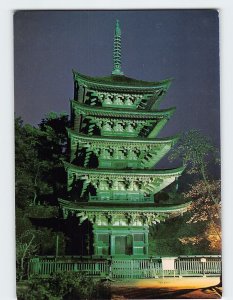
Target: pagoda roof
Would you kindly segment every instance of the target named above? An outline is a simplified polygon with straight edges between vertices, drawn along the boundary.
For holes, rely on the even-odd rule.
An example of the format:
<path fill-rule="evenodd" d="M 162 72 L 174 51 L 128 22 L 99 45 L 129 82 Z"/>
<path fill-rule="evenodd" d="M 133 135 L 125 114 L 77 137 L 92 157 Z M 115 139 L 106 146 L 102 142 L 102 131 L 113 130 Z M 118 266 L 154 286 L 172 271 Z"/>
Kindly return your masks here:
<path fill-rule="evenodd" d="M 184 171 L 185 167 L 181 167 L 172 169 L 152 170 L 140 170 L 142 169 L 136 170 L 127 170 L 129 169 L 122 170 L 102 169 L 93 169 L 80 167 L 64 161 L 64 165 L 66 170 L 70 169 L 69 170 L 81 175 L 94 175 L 101 176 L 101 175 L 110 177 L 114 176 L 123 177 L 130 176 L 151 177 L 157 176 L 161 177 L 174 176 L 180 176 L 183 171 Z"/>
<path fill-rule="evenodd" d="M 87 143 L 95 143 L 95 142 L 99 143 L 103 142 L 104 143 L 113 143 L 140 144 L 152 145 L 163 144 L 161 145 L 168 144 L 175 144 L 178 140 L 180 136 L 180 134 L 165 138 L 157 138 L 151 139 L 139 137 L 126 137 L 128 138 L 122 137 L 114 137 L 100 136 L 102 137 L 91 135 L 93 136 L 83 134 L 78 132 L 78 133 L 73 130 L 69 128 L 67 128 L 68 135 L 73 137 L 82 142 Z"/>
<path fill-rule="evenodd" d="M 152 82 L 134 79 L 123 75 L 115 75 L 113 74 L 109 76 L 103 77 L 93 77 L 85 75 L 84 75 L 73 70 L 73 74 L 74 80 L 84 84 L 86 86 L 90 88 L 96 88 L 108 90 L 120 90 L 124 89 L 133 90 L 135 91 L 138 90 L 138 92 L 143 91 L 152 92 L 155 90 L 162 89 L 160 88 L 167 90 L 169 87 L 171 83 L 172 79 L 168 79 L 156 82 Z"/>
<path fill-rule="evenodd" d="M 114 108 L 113 109 L 100 106 L 100 107 L 83 104 L 75 100 L 71 100 L 71 103 L 74 109 L 76 109 L 86 115 L 94 116 L 115 117 L 121 117 L 144 119 L 156 119 L 164 117 L 166 117 L 170 118 L 174 113 L 176 109 L 175 107 L 172 107 L 168 109 L 157 110 L 155 111 L 126 109 Z"/>
<path fill-rule="evenodd" d="M 59 199 L 59 202 L 61 206 L 72 209 L 82 211 L 93 211 L 98 212 L 96 211 L 107 212 L 111 211 L 120 212 L 127 212 L 127 211 L 140 213 L 141 212 L 151 212 L 164 213 L 162 212 L 169 213 L 174 213 L 178 212 L 181 213 L 186 211 L 189 206 L 192 202 L 190 201 L 185 203 L 168 205 L 158 206 L 154 203 L 126 203 L 122 204 L 114 202 L 115 203 L 102 203 L 96 204 L 98 203 L 84 202 L 73 202 L 61 199 Z"/>

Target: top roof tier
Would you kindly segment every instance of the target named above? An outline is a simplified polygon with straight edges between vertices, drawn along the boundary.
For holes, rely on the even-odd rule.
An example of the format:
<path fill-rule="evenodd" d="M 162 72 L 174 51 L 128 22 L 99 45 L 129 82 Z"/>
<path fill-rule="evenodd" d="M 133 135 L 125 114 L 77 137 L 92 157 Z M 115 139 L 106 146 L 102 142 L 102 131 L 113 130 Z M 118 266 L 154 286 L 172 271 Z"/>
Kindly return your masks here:
<path fill-rule="evenodd" d="M 136 92 L 140 93 L 141 92 L 154 93 L 159 92 L 163 93 L 167 91 L 171 83 L 172 79 L 168 79 L 157 82 L 151 82 L 133 79 L 124 75 L 112 75 L 104 77 L 93 77 L 84 75 L 73 70 L 74 82 L 75 80 L 78 84 L 88 88 L 97 90 L 116 91 L 122 91 L 122 90 L 130 92 Z"/>
<path fill-rule="evenodd" d="M 118 99 L 119 94 L 127 101 L 131 103 L 126 105 L 129 108 L 143 109 L 147 108 L 150 110 L 156 110 L 167 91 L 171 83 L 172 79 L 168 79 L 156 82 L 145 81 L 134 79 L 124 75 L 121 68 L 121 31 L 118 19 L 116 23 L 114 38 L 113 55 L 113 69 L 110 76 L 100 77 L 95 77 L 87 76 L 73 70 L 73 74 L 75 86 L 75 100 L 92 105 L 96 105 L 96 101 L 95 98 L 115 97 L 114 99 L 108 99 L 100 106 L 105 106 L 118 107 L 121 100 Z M 132 105 L 131 100 L 137 104 Z M 124 107 L 124 102 L 119 105 Z M 86 99 L 92 97 L 89 102 Z M 127 99 L 130 97 L 135 99 Z M 141 96 L 143 99 L 139 100 Z"/>

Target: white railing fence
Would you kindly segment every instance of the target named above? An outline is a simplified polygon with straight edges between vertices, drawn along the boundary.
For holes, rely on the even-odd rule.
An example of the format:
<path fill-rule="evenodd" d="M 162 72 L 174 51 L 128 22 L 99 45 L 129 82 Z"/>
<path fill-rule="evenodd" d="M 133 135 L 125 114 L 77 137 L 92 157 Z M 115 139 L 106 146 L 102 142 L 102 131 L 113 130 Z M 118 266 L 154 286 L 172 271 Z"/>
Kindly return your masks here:
<path fill-rule="evenodd" d="M 40 276 L 44 277 L 51 276 L 53 273 L 69 271 L 74 272 L 83 272 L 87 275 L 92 276 L 119 278 L 155 278 L 163 276 L 167 277 L 170 276 L 217 276 L 221 275 L 221 255 L 212 255 L 207 256 L 203 255 L 204 256 L 180 256 L 172 259 L 174 260 L 174 267 L 166 268 L 162 262 L 163 258 L 154 257 L 142 259 L 120 259 L 115 258 L 109 259 L 101 259 L 86 257 L 87 258 L 73 257 L 36 257 L 30 260 L 29 265 L 29 276 Z M 170 258 L 165 258 L 169 260 Z"/>

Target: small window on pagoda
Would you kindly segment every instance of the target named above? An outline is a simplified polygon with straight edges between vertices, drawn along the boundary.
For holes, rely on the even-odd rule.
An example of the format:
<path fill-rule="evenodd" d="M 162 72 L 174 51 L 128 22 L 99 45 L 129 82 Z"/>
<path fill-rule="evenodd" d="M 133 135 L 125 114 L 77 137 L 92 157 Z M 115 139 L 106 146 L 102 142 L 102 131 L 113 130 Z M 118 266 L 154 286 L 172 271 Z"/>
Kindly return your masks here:
<path fill-rule="evenodd" d="M 144 242 L 144 234 L 134 234 L 134 241 L 137 242 Z"/>
<path fill-rule="evenodd" d="M 98 240 L 104 243 L 105 244 L 109 244 L 109 235 L 107 234 L 99 234 L 98 236 Z"/>

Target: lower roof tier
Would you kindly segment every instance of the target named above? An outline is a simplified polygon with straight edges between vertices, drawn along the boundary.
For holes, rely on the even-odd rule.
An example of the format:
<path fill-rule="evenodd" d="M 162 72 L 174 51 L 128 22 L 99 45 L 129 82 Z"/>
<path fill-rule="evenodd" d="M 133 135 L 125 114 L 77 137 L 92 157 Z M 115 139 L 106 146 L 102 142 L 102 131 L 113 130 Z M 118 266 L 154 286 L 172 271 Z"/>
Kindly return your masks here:
<path fill-rule="evenodd" d="M 154 119 L 163 118 L 165 117 L 170 118 L 174 113 L 176 109 L 175 107 L 153 111 L 149 110 L 128 109 L 126 108 L 110 108 L 91 105 L 87 105 L 75 100 L 71 100 L 71 105 L 74 110 L 77 114 L 81 114 L 86 116 L 90 116 L 109 117 L 107 118 L 113 117 L 120 118 L 141 119 Z"/>
<path fill-rule="evenodd" d="M 70 215 L 79 217 L 81 222 L 87 219 L 96 225 L 106 226 L 110 225 L 117 226 L 125 226 L 129 225 L 133 226 L 150 225 L 154 223 L 158 223 L 168 218 L 175 217 L 182 214 L 187 211 L 191 203 L 189 202 L 177 205 L 173 205 L 157 206 L 154 204 L 131 204 L 126 205 L 118 204 L 109 204 L 99 205 L 92 203 L 75 203 L 67 200 L 60 199 L 59 204 L 63 212 L 63 217 L 66 218 Z"/>
<path fill-rule="evenodd" d="M 139 137 L 126 137 L 128 138 L 121 137 L 117 137 L 105 136 L 101 137 L 97 136 L 91 136 L 80 133 L 68 128 L 67 127 L 68 136 L 79 143 L 85 144 L 89 144 L 94 143 L 99 145 L 103 145 L 105 144 L 109 145 L 122 144 L 132 145 L 132 147 L 137 147 L 137 146 L 149 148 L 153 147 L 153 145 L 167 144 L 171 144 L 174 145 L 177 141 L 178 140 L 180 135 L 178 134 L 174 136 L 163 138 L 159 138 L 151 139 Z"/>
<path fill-rule="evenodd" d="M 89 135 L 112 136 L 132 137 L 143 136 L 150 138 L 154 138 L 166 124 L 175 111 L 175 108 L 173 108 L 151 112 L 152 111 L 143 111 L 124 109 L 113 109 L 97 107 L 82 104 L 76 101 L 72 101 L 73 121 L 75 129 Z"/>
<path fill-rule="evenodd" d="M 182 174 L 184 167 L 174 169 L 166 170 L 122 170 L 100 169 L 90 169 L 86 168 L 78 167 L 69 163 L 65 162 L 64 165 L 68 175 L 68 190 L 71 191 L 77 185 L 77 181 L 82 182 L 81 186 L 81 192 L 80 197 L 82 198 L 87 190 L 89 186 L 93 186 L 96 192 L 97 197 L 104 194 L 109 193 L 109 197 L 112 198 L 120 193 L 124 193 L 129 194 L 136 193 L 146 195 L 153 195 L 157 193 L 169 185 L 173 182 Z"/>
<path fill-rule="evenodd" d="M 134 138 L 130 137 L 129 138 L 117 137 L 102 137 L 85 135 L 69 129 L 67 129 L 68 135 L 70 139 L 71 157 L 71 161 L 77 160 L 78 165 L 87 167 L 92 161 L 91 157 L 95 156 L 98 161 L 98 168 L 107 168 L 118 169 L 131 168 L 140 169 L 151 168 L 165 156 L 171 148 L 179 139 L 179 135 L 167 138 L 159 139 Z M 79 160 L 78 151 L 82 149 L 83 159 Z"/>
<path fill-rule="evenodd" d="M 122 178 L 139 177 L 145 178 L 159 176 L 159 177 L 180 176 L 184 170 L 185 168 L 184 166 L 177 168 L 172 169 L 146 170 L 122 170 L 100 169 L 90 169 L 79 167 L 76 166 L 67 162 L 64 162 L 65 169 L 76 174 L 85 175 L 90 175 L 102 177 Z"/>

